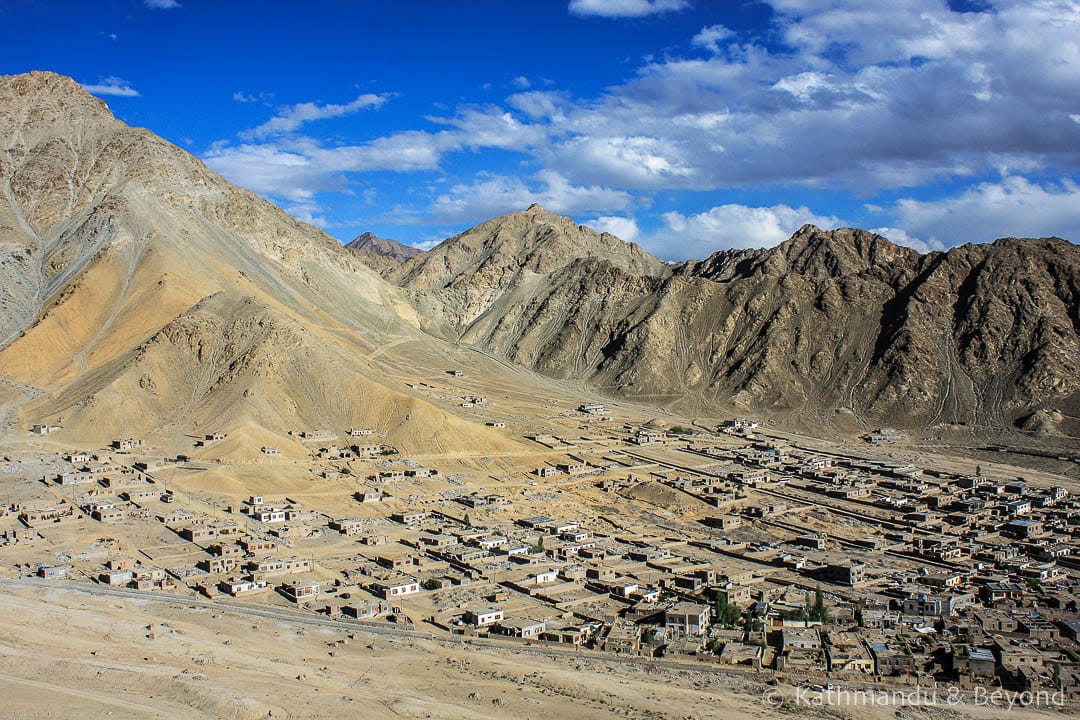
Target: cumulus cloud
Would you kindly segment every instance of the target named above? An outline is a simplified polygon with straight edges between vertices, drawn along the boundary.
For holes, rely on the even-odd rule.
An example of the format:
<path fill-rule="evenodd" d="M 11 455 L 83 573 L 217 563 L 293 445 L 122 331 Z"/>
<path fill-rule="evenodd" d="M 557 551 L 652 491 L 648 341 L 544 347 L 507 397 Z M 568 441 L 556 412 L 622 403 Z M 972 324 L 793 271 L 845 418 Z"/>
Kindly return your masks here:
<path fill-rule="evenodd" d="M 564 120 L 563 107 L 569 104 L 569 99 L 565 94 L 555 91 L 530 91 L 511 95 L 506 100 L 507 105 L 534 120 L 546 119 L 551 120 Z"/>
<path fill-rule="evenodd" d="M 552 166 L 562 172 L 573 175 L 575 180 L 634 188 L 659 188 L 683 184 L 691 184 L 697 169 L 678 145 L 662 137 L 648 136 L 597 136 L 573 138 L 563 143 L 554 153 Z"/>
<path fill-rule="evenodd" d="M 441 190 L 414 188 L 413 218 L 424 211 L 447 222 L 481 219 L 536 202 L 608 224 L 670 191 L 720 192 L 735 187 L 797 192 L 803 187 L 855 190 L 869 200 L 877 193 L 941 180 L 957 184 L 990 177 L 1004 178 L 941 200 L 908 200 L 889 206 L 875 222 L 893 239 L 921 249 L 1007 234 L 1063 234 L 1077 224 L 1067 205 L 1077 199 L 1070 182 L 1039 184 L 1021 177 L 1076 177 L 1080 167 L 1080 17 L 1073 0 L 992 0 L 985 11 L 958 12 L 945 0 L 898 0 L 885 4 L 853 0 L 763 0 L 772 10 L 767 44 L 714 23 L 687 33 L 683 41 L 590 98 L 525 88 L 525 77 L 509 80 L 512 94 L 490 106 L 463 105 L 426 120 L 436 128 L 402 130 L 333 147 L 295 134 L 309 121 L 360 110 L 355 104 L 290 106 L 234 143 L 217 144 L 206 160 L 229 177 L 260 192 L 294 200 L 349 186 L 351 174 L 375 170 L 452 172 L 448 154 L 500 149 L 520 156 L 479 155 L 495 173 L 465 180 L 447 175 Z M 836 224 L 791 200 L 769 207 L 723 205 L 701 213 L 671 213 L 663 218 L 663 232 L 652 232 L 658 216 L 637 215 L 639 239 L 664 256 L 701 255 L 722 247 L 776 244 L 805 221 Z M 688 8 L 685 0 L 570 0 L 569 11 L 578 16 L 639 17 Z M 1022 207 L 1038 209 L 1025 218 Z"/>
<path fill-rule="evenodd" d="M 541 171 L 528 183 L 519 178 L 500 175 L 481 176 L 469 184 L 459 184 L 437 197 L 431 208 L 431 220 L 440 223 L 470 223 L 482 221 L 498 215 L 524 209 L 533 203 L 539 203 L 547 209 L 557 213 L 576 215 L 615 210 L 626 210 L 634 202 L 628 193 L 603 187 L 574 185 L 558 174 L 550 171 Z"/>
<path fill-rule="evenodd" d="M 545 143 L 547 130 L 544 126 L 522 121 L 500 108 L 467 107 L 450 117 L 428 117 L 429 121 L 447 128 L 436 132 L 411 130 L 378 137 L 359 144 L 327 146 L 315 138 L 287 133 L 289 128 L 312 119 L 340 116 L 371 104 L 364 95 L 349 106 L 291 106 L 257 129 L 239 134 L 243 142 L 235 144 L 225 141 L 216 143 L 202 156 L 208 165 L 229 179 L 265 196 L 293 200 L 310 197 L 319 192 L 344 190 L 348 187 L 350 174 L 377 171 L 410 172 L 424 170 L 438 170 L 445 155 L 450 152 L 496 148 L 524 152 Z"/>
<path fill-rule="evenodd" d="M 568 8 L 570 13 L 579 16 L 595 16 L 611 18 L 640 17 L 655 14 L 682 10 L 689 7 L 687 0 L 571 0 Z"/>
<path fill-rule="evenodd" d="M 351 102 L 343 104 L 329 104 L 321 105 L 312 101 L 284 107 L 272 118 L 252 129 L 241 133 L 241 137 L 247 139 L 256 139 L 295 132 L 306 123 L 313 121 L 347 116 L 368 108 L 378 108 L 387 101 L 388 96 L 367 93 L 359 96 Z M 247 96 L 243 96 L 247 102 Z"/>
<path fill-rule="evenodd" d="M 899 201 L 893 209 L 897 224 L 918 236 L 927 238 L 931 247 L 950 246 L 967 242 L 984 242 L 1007 236 L 1036 237 L 1064 234 L 1069 241 L 1078 242 L 1080 238 L 1070 232 L 1080 227 L 1080 185 L 1070 180 L 1053 183 L 1039 184 L 1022 177 L 1011 176 L 996 182 L 982 183 L 953 196 L 931 201 L 907 199 Z"/>
<path fill-rule="evenodd" d="M 178 9 L 182 7 L 181 3 L 176 0 L 144 0 L 144 4 L 147 8 L 154 9 Z"/>
<path fill-rule="evenodd" d="M 269 145 L 251 145 L 231 146 L 220 144 L 213 147 L 204 155 L 204 159 L 210 167 L 232 181 L 262 195 L 287 199 L 295 202 L 310 201 L 317 192 L 341 190 L 345 187 L 345 179 L 337 172 L 324 168 L 316 167 L 308 156 L 300 152 L 292 152 Z"/>
<path fill-rule="evenodd" d="M 602 216 L 583 222 L 588 226 L 601 233 L 608 233 L 628 242 L 633 242 L 637 240 L 641 232 L 635 219 L 631 217 L 615 216 Z"/>
<path fill-rule="evenodd" d="M 454 234 L 448 231 L 438 234 L 424 236 L 421 240 L 407 244 L 424 251 L 428 251 L 442 243 L 446 238 L 450 237 Z"/>
<path fill-rule="evenodd" d="M 479 108 L 473 107 L 466 107 L 453 117 L 428 117 L 428 121 L 453 128 L 457 131 L 446 134 L 446 149 L 462 149 L 497 148 L 522 151 L 544 143 L 548 131 L 542 126 L 521 121 L 510 113 L 496 107 Z"/>
<path fill-rule="evenodd" d="M 705 257 L 714 252 L 725 249 L 771 247 L 785 241 L 802 225 L 809 223 L 825 229 L 831 229 L 846 224 L 838 217 L 818 215 L 806 207 L 793 208 L 783 204 L 766 207 L 755 207 L 736 204 L 725 204 L 697 214 L 687 215 L 675 211 L 662 214 L 665 229 L 641 240 L 643 245 L 665 259 L 674 260 Z"/>
<path fill-rule="evenodd" d="M 968 177 L 1007 168 L 1080 167 L 1080 127 L 1074 119 L 1080 106 L 1080 16 L 1073 3 L 1000 1 L 988 12 L 955 12 L 942 0 L 897 0 L 886 5 L 847 0 L 824 3 L 801 0 L 768 0 L 774 11 L 772 29 L 781 44 L 768 46 L 741 40 L 722 26 L 707 26 L 689 40 L 692 47 L 707 48 L 709 57 L 680 56 L 677 50 L 639 68 L 635 76 L 594 99 L 581 101 L 566 112 L 565 146 L 598 146 L 606 136 L 652 138 L 685 159 L 680 172 L 662 173 L 649 180 L 657 187 L 708 190 L 759 183 L 838 185 L 868 191 L 917 185 L 934 179 Z M 582 162 L 580 169 L 557 166 L 570 180 L 632 186 L 642 177 L 620 162 L 598 168 Z M 1039 123 L 1031 123 L 1031 112 L 1037 108 Z"/>
<path fill-rule="evenodd" d="M 300 137 L 269 143 L 245 143 L 238 145 L 217 142 L 202 156 L 209 166 L 227 178 L 262 195 L 295 201 L 311 199 L 318 192 L 341 191 L 348 189 L 348 174 L 385 170 L 401 172 L 436 169 L 442 155 L 448 147 L 456 146 L 456 140 L 444 135 L 416 132 L 403 132 L 393 135 L 380 137 L 364 144 L 326 147 L 312 138 Z"/>
<path fill-rule="evenodd" d="M 83 88 L 88 92 L 95 95 L 104 96 L 131 97 L 139 97 L 140 93 L 132 87 L 129 81 L 114 76 L 104 78 L 95 84 L 83 84 Z"/>

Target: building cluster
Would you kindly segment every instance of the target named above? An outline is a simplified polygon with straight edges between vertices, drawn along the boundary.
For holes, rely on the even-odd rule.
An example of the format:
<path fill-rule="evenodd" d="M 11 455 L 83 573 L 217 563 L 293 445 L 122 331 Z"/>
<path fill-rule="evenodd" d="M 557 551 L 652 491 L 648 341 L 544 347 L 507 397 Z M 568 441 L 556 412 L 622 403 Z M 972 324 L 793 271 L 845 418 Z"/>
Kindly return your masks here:
<path fill-rule="evenodd" d="M 159 539 L 139 555 L 118 552 L 62 562 L 43 557 L 34 570 L 44 579 L 81 577 L 142 590 L 192 589 L 210 597 L 262 595 L 341 618 L 366 621 L 386 617 L 451 633 L 582 647 L 621 656 L 672 657 L 790 675 L 998 684 L 1012 688 L 1080 689 L 1080 559 L 1073 553 L 1080 535 L 1080 500 L 1063 487 L 1037 487 L 1021 479 L 881 462 L 841 451 L 813 451 L 769 438 L 750 420 L 725 422 L 716 433 L 624 425 L 601 429 L 589 421 L 587 435 L 540 433 L 530 436 L 548 459 L 520 477 L 517 490 L 473 486 L 407 459 L 390 458 L 369 429 L 348 430 L 353 446 L 341 451 L 333 431 L 305 431 L 297 437 L 313 446 L 313 459 L 359 459 L 374 471 L 344 499 L 352 509 L 336 516 L 314 511 L 291 499 L 256 496 L 221 508 L 191 497 L 177 504 L 147 470 L 78 452 L 65 457 L 70 467 L 51 479 L 52 500 L 5 506 L 20 526 L 0 526 L 6 542 L 33 542 L 33 537 L 6 534 L 76 522 L 158 524 L 143 535 Z M 595 503 L 559 502 L 563 486 L 594 494 Z M 409 494 L 405 484 L 450 487 L 440 492 Z M 586 402 L 578 414 L 606 416 L 605 406 Z"/>

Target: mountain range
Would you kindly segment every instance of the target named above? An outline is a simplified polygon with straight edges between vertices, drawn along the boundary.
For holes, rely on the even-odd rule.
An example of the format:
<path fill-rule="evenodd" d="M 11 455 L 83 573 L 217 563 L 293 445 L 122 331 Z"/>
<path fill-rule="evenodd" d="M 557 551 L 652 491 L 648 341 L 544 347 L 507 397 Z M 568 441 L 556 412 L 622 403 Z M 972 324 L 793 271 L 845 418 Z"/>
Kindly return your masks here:
<path fill-rule="evenodd" d="M 484 348 L 553 377 L 586 381 L 598 388 L 699 413 L 729 403 L 770 417 L 835 422 L 847 417 L 894 421 L 907 427 L 946 424 L 1004 427 L 1040 413 L 1048 428 L 1076 416 L 1080 395 L 1080 376 L 1074 369 L 1080 354 L 1080 248 L 1059 238 L 1007 239 L 922 255 L 870 232 L 844 228 L 826 232 L 808 224 L 775 249 L 721 251 L 704 260 L 668 265 L 630 244 L 535 207 L 484 223 L 405 263 L 387 277 L 411 293 L 425 331 Z"/>
<path fill-rule="evenodd" d="M 47 72 L 0 78 L 0 376 L 0 401 L 14 422 L 55 422 L 77 436 L 110 437 L 142 431 L 174 436 L 224 426 L 253 446 L 285 428 L 346 425 L 377 416 L 403 448 L 432 442 L 443 449 L 507 446 L 513 442 L 410 391 L 401 378 L 436 367 L 446 358 L 465 351 L 495 371 L 509 361 L 527 370 L 570 386 L 708 417 L 739 411 L 794 425 L 822 424 L 850 430 L 883 423 L 919 429 L 944 425 L 1024 429 L 1080 435 L 1080 247 L 1059 238 L 1007 239 L 922 255 L 865 230 L 804 227 L 774 249 L 721 251 L 703 260 L 667 264 L 636 246 L 535 206 L 478 225 L 424 253 L 366 233 L 346 246 L 214 174 L 201 161 L 145 130 L 127 127 L 71 79 Z"/>

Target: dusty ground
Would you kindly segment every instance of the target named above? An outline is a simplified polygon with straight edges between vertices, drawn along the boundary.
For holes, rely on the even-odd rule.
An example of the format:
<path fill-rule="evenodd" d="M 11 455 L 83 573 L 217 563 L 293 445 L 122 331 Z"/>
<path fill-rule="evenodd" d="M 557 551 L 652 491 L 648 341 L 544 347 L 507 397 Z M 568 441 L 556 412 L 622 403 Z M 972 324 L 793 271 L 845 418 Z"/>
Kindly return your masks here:
<path fill-rule="evenodd" d="M 742 694 L 730 678 L 700 673 L 648 672 L 638 665 L 621 669 L 611 660 L 545 659 L 509 650 L 497 651 L 357 634 L 350 640 L 346 632 L 198 609 L 113 598 L 100 599 L 69 591 L 19 588 L 0 594 L 0 717 L 316 718 L 337 717 L 465 718 L 506 717 L 712 717 L 723 702 L 725 717 L 768 717 L 768 710 L 759 700 L 761 691 Z"/>
<path fill-rule="evenodd" d="M 969 698 L 964 704 L 931 708 L 821 708 L 800 706 L 792 688 L 770 688 L 748 674 L 719 674 L 597 658 L 542 656 L 521 650 L 484 648 L 373 635 L 207 609 L 178 600 L 168 602 L 93 596 L 67 589 L 6 586 L 0 598 L 0 718 L 362 718 L 720 718 L 832 717 L 873 720 L 886 717 L 934 720 L 1009 717 L 1010 710 L 982 707 Z M 1075 710 L 1024 710 L 1023 718 L 1071 715 Z M 775 708 L 777 692 L 787 703 Z"/>

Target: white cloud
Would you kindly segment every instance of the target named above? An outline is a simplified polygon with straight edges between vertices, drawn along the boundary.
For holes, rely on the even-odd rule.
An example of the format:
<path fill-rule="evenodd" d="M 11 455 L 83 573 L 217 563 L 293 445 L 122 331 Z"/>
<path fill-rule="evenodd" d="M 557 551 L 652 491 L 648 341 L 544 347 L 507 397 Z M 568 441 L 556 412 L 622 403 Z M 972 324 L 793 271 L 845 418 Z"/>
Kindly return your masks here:
<path fill-rule="evenodd" d="M 536 183 L 529 185 L 519 178 L 496 175 L 482 176 L 470 184 L 459 184 L 437 197 L 430 210 L 431 219 L 440 223 L 470 223 L 483 221 L 495 216 L 524 209 L 534 203 L 539 203 L 549 210 L 557 213 L 577 215 L 615 210 L 625 210 L 632 205 L 633 199 L 628 193 L 603 187 L 574 185 L 558 174 L 550 171 L 542 171 L 535 176 Z"/>
<path fill-rule="evenodd" d="M 387 101 L 387 96 L 366 93 L 348 103 L 341 105 L 320 105 L 316 103 L 303 103 L 283 107 L 274 117 L 262 124 L 240 134 L 243 139 L 257 139 L 297 132 L 302 124 L 318 120 L 325 120 L 331 118 L 342 118 L 368 108 L 377 108 Z M 237 95 L 247 98 L 252 97 L 235 92 L 232 99 L 239 99 Z M 242 99 L 245 103 L 252 100 Z"/>
<path fill-rule="evenodd" d="M 204 155 L 204 159 L 210 167 L 232 181 L 262 195 L 283 198 L 296 202 L 310 201 L 317 192 L 341 190 L 345 188 L 345 180 L 338 172 L 315 166 L 309 157 L 300 152 L 291 152 L 269 145 L 244 145 L 238 146 L 216 145 Z"/>
<path fill-rule="evenodd" d="M 511 85 L 520 90 L 528 89 L 531 85 L 531 83 L 527 77 L 523 76 L 518 76 L 511 81 Z"/>
<path fill-rule="evenodd" d="M 259 92 L 261 93 L 249 93 L 239 90 L 233 93 L 233 100 L 242 103 L 260 103 L 267 104 L 273 97 L 273 93 Z"/>
<path fill-rule="evenodd" d="M 311 201 L 288 204 L 283 208 L 286 212 L 302 221 L 320 228 L 326 230 L 331 224 L 324 215 L 325 209 L 317 203 Z"/>
<path fill-rule="evenodd" d="M 266 194 L 294 200 L 349 187 L 351 174 L 373 170 L 416 171 L 448 169 L 447 155 L 471 151 L 495 173 L 465 181 L 447 174 L 440 189 L 416 188 L 411 216 L 427 196 L 436 198 L 430 212 L 451 222 L 486 219 L 483 211 L 506 212 L 538 200 L 555 210 L 612 219 L 666 190 L 721 191 L 731 187 L 785 190 L 801 186 L 855 189 L 869 200 L 882 189 L 914 187 L 930 181 L 972 182 L 972 178 L 1000 177 L 997 205 L 987 185 L 939 202 L 909 200 L 886 208 L 876 223 L 918 249 L 1005 234 L 1062 234 L 1077 224 L 1059 196 L 1072 196 L 1069 183 L 1037 185 L 1019 177 L 1077 177 L 1080 163 L 1080 20 L 1076 0 L 994 0 L 986 12 L 955 12 L 945 0 L 896 0 L 886 4 L 852 0 L 762 0 L 773 9 L 766 45 L 716 24 L 685 34 L 683 48 L 671 47 L 593 97 L 577 98 L 566 92 L 515 91 L 495 106 L 463 105 L 427 120 L 439 126 L 353 140 L 336 147 L 294 135 L 303 123 L 348 107 L 305 104 L 289 108 L 243 137 L 244 143 L 216 145 L 206 160 L 234 180 Z M 639 213 L 640 236 L 663 255 L 701 255 L 722 246 L 777 243 L 800 225 L 790 214 L 817 215 L 789 199 L 786 204 L 763 208 L 728 206 L 682 217 L 692 252 L 684 249 L 670 226 L 661 237 Z M 637 17 L 687 8 L 683 0 L 571 0 L 569 10 L 578 16 Z M 1019 199 L 1047 213 L 1026 218 L 1014 207 Z M 483 153 L 489 147 L 520 153 L 519 159 Z M 969 218 L 950 226 L 950 211 Z M 987 211 L 985 223 L 974 214 L 976 206 Z"/>
<path fill-rule="evenodd" d="M 181 3 L 176 0 L 144 0 L 144 4 L 147 8 L 154 9 L 178 9 L 182 7 Z"/>
<path fill-rule="evenodd" d="M 570 0 L 568 9 L 571 14 L 582 16 L 597 16 L 611 18 L 640 17 L 660 13 L 683 10 L 689 7 L 687 0 Z"/>
<path fill-rule="evenodd" d="M 445 135 L 419 132 L 405 132 L 382 137 L 360 145 L 325 147 L 314 139 L 303 137 L 284 139 L 271 143 L 248 143 L 237 145 L 216 142 L 202 157 L 209 166 L 230 180 L 262 195 L 295 201 L 308 200 L 320 192 L 343 191 L 348 188 L 347 174 L 383 170 L 403 172 L 436 169 L 446 147 L 456 146 L 457 141 Z"/>
<path fill-rule="evenodd" d="M 429 121 L 448 127 L 440 132 L 406 131 L 378 137 L 361 144 L 328 147 L 311 137 L 282 134 L 290 125 L 319 117 L 332 117 L 348 112 L 345 106 L 315 106 L 294 112 L 299 106 L 293 106 L 258 128 L 240 135 L 247 141 L 237 145 L 226 142 L 215 143 L 203 156 L 208 165 L 229 179 L 262 195 L 295 201 L 321 192 L 347 190 L 349 174 L 383 170 L 401 172 L 438 169 L 446 153 L 471 149 L 498 148 L 525 152 L 546 142 L 547 130 L 544 126 L 520 121 L 511 114 L 498 108 L 465 108 L 452 118 L 428 117 Z M 349 105 L 359 106 L 363 96 Z"/>
<path fill-rule="evenodd" d="M 705 27 L 696 35 L 691 40 L 691 45 L 702 47 L 707 49 L 714 53 L 720 53 L 722 49 L 720 45 L 721 41 L 732 39 L 735 35 L 733 31 L 722 25 L 714 25 Z"/>
<path fill-rule="evenodd" d="M 1075 229 L 1080 228 L 1080 185 L 1070 180 L 1040 185 L 1022 177 L 1005 177 L 1001 181 L 980 184 L 953 196 L 931 201 L 901 200 L 893 210 L 897 224 L 915 235 L 928 238 L 931 245 L 951 246 L 967 242 L 984 242 L 1007 236 L 1038 237 L 1063 234 L 1072 242 L 1080 241 Z"/>
<path fill-rule="evenodd" d="M 526 92 L 513 94 L 506 99 L 506 103 L 512 108 L 535 120 L 543 119 L 554 120 L 560 120 L 564 118 L 562 108 L 570 102 L 563 93 L 552 91 L 530 91 Z"/>
<path fill-rule="evenodd" d="M 490 147 L 522 151 L 544 143 L 548 132 L 543 126 L 520 121 L 510 113 L 496 107 L 480 108 L 468 107 L 459 111 L 457 115 L 449 118 L 437 117 L 427 117 L 430 122 L 455 128 L 457 132 L 443 133 L 447 149 L 474 149 Z"/>
<path fill-rule="evenodd" d="M 583 136 L 569 140 L 556 150 L 552 163 L 553 167 L 584 182 L 607 184 L 623 187 L 650 188 L 684 185 L 696 174 L 697 169 L 680 147 L 666 138 L 645 136 Z"/>
<path fill-rule="evenodd" d="M 422 240 L 408 244 L 412 246 L 424 251 L 430 250 L 443 242 L 446 238 L 451 236 L 453 234 L 448 232 L 447 233 L 440 235 L 425 236 Z"/>
<path fill-rule="evenodd" d="M 244 139 L 257 139 L 294 132 L 307 122 L 347 116 L 368 108 L 377 108 L 386 102 L 388 96 L 367 93 L 359 96 L 349 103 L 320 105 L 312 101 L 284 107 L 274 117 L 253 129 L 239 134 Z"/>
<path fill-rule="evenodd" d="M 662 215 L 666 229 L 642 239 L 641 244 L 665 259 L 680 260 L 693 257 L 702 258 L 714 252 L 726 249 L 772 247 L 786 240 L 802 225 L 809 223 L 825 229 L 831 229 L 846 224 L 837 217 L 817 215 L 806 207 L 793 208 L 783 204 L 766 207 L 754 207 L 736 204 L 725 204 L 700 213 L 687 216 L 677 212 L 669 212 Z"/>
<path fill-rule="evenodd" d="M 131 97 L 139 97 L 140 93 L 134 89 L 128 81 L 118 77 L 111 76 L 105 78 L 94 84 L 83 84 L 83 88 L 88 92 L 95 95 L 106 96 Z"/>
<path fill-rule="evenodd" d="M 1080 167 L 1080 82 L 1080 16 L 1075 2 L 998 0 L 989 12 L 953 12 L 943 0 L 897 0 L 884 5 L 856 0 L 767 0 L 774 10 L 773 30 L 781 46 L 741 42 L 721 26 L 705 26 L 688 44 L 712 50 L 708 58 L 681 57 L 675 51 L 640 68 L 634 78 L 563 110 L 562 139 L 551 155 L 602 145 L 606 137 L 648 137 L 679 154 L 684 172 L 650 173 L 647 183 L 620 163 L 552 164 L 572 181 L 659 188 L 715 189 L 761 183 L 840 185 L 866 192 L 921 184 L 931 180 L 969 177 L 1005 168 L 1011 172 Z M 1029 120 L 1036 108 L 1041 122 Z"/>
<path fill-rule="evenodd" d="M 929 241 L 925 241 L 912 235 L 905 230 L 893 227 L 879 227 L 870 231 L 886 238 L 895 244 L 907 246 L 923 254 L 933 251 L 939 251 L 945 249 L 944 245 L 935 239 Z"/>
<path fill-rule="evenodd" d="M 628 242 L 633 242 L 637 240 L 641 232 L 635 219 L 631 217 L 613 216 L 601 216 L 591 220 L 587 220 L 583 223 L 600 233 L 608 233 Z"/>

